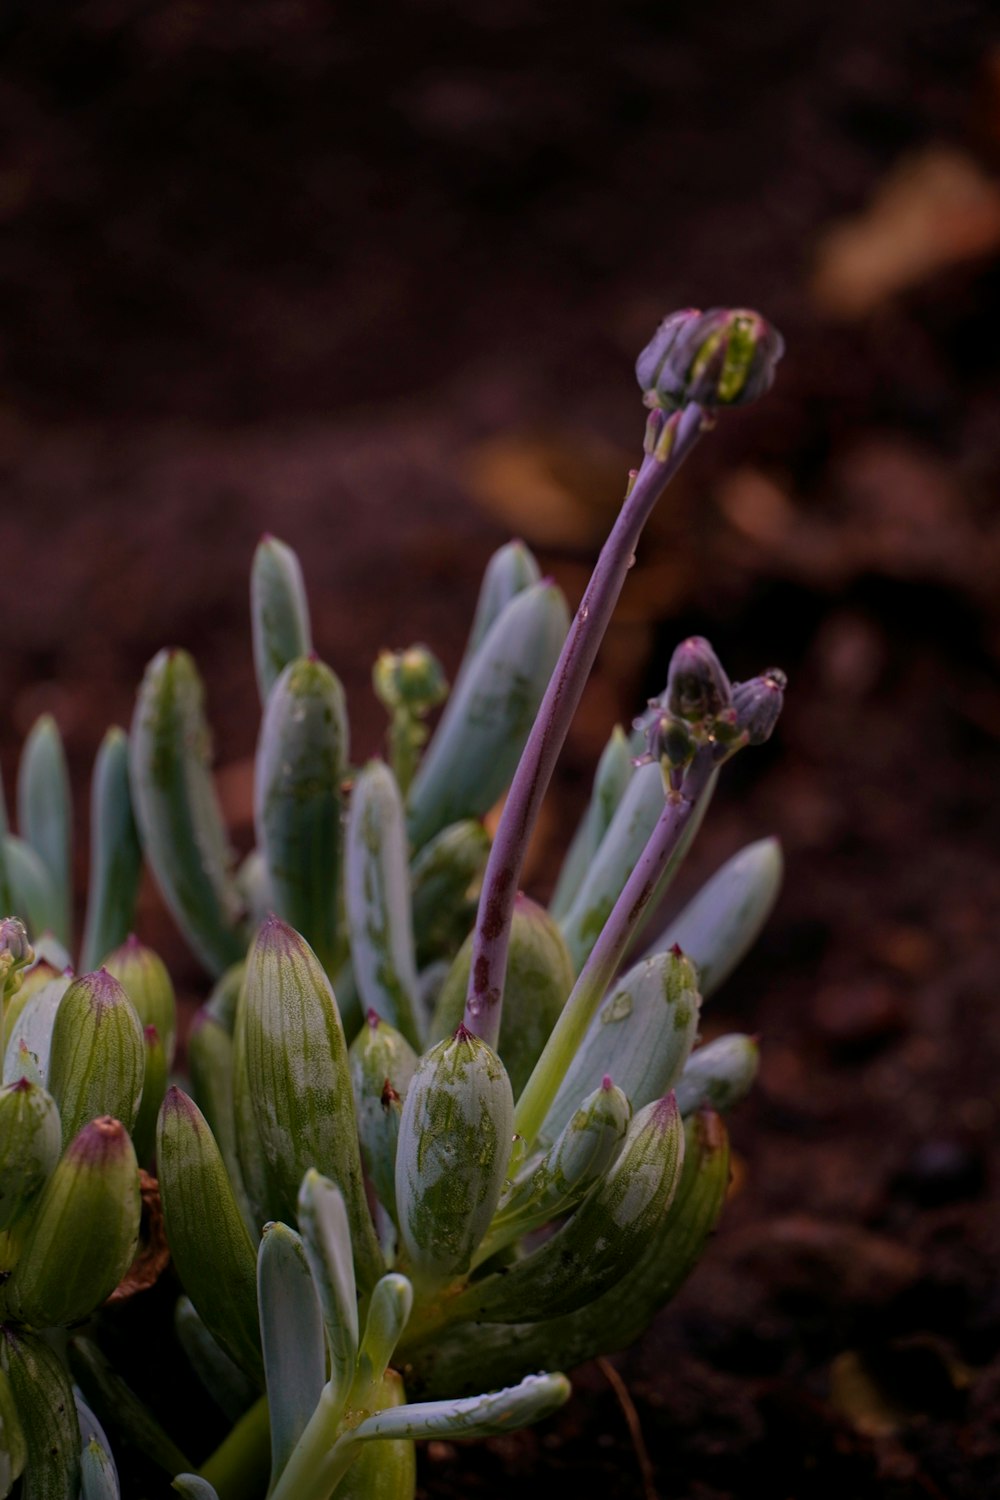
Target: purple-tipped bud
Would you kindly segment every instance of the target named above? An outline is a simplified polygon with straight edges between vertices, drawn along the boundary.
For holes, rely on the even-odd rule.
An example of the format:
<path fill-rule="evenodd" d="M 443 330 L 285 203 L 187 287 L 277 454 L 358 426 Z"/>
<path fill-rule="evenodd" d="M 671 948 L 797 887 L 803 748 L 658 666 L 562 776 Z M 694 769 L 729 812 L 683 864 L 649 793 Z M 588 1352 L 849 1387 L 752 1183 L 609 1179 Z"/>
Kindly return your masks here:
<path fill-rule="evenodd" d="M 746 743 L 755 745 L 762 744 L 770 738 L 782 709 L 787 678 L 784 672 L 773 667 L 759 676 L 735 685 L 732 691 L 732 705 L 735 712 L 735 729 L 746 737 Z"/>
<path fill-rule="evenodd" d="M 728 707 L 731 701 L 731 688 L 729 680 L 710 643 L 703 637 L 693 636 L 682 642 L 675 650 L 669 668 L 666 696 L 666 706 L 670 714 L 682 719 L 695 722 L 714 717 Z"/>
<path fill-rule="evenodd" d="M 11 916 L 0 919 L 0 954 L 7 958 L 8 967 L 25 965 L 33 961 L 34 955 L 25 925 L 19 918 Z"/>
<path fill-rule="evenodd" d="M 747 404 L 766 393 L 773 382 L 776 364 L 785 350 L 781 336 L 761 315 L 752 310 L 716 308 L 700 313 L 692 308 L 666 317 L 637 362 L 636 374 L 648 405 L 673 410 L 692 401 L 707 407 Z"/>

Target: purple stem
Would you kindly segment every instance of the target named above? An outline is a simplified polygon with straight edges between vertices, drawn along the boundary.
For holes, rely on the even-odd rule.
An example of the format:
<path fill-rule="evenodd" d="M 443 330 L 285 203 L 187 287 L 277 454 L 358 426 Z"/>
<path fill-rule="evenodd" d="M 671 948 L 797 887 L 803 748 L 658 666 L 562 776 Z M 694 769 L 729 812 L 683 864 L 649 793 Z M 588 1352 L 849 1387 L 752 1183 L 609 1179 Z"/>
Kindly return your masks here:
<path fill-rule="evenodd" d="M 680 790 L 668 791 L 665 805 L 641 855 L 626 882 L 580 974 L 517 1104 L 514 1128 L 530 1148 L 578 1048 L 622 960 L 668 864 L 709 785 L 718 763 L 714 746 L 702 747 L 685 773 Z"/>
<path fill-rule="evenodd" d="M 633 559 L 640 534 L 656 502 L 700 436 L 704 425 L 704 411 L 693 403 L 668 420 L 675 428 L 671 449 L 665 458 L 647 453 L 598 560 L 545 693 L 510 788 L 488 860 L 477 915 L 464 1024 L 495 1049 L 499 1035 L 508 946 L 512 915 L 528 840 L 572 720 Z"/>

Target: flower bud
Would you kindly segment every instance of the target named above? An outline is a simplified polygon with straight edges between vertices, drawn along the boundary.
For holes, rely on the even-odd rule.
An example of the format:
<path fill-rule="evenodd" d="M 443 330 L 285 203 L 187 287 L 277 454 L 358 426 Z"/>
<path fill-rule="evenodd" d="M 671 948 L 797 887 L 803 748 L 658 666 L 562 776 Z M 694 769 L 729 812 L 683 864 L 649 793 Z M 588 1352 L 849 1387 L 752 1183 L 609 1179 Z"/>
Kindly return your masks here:
<path fill-rule="evenodd" d="M 141 943 L 133 934 L 125 942 L 105 959 L 104 969 L 121 984 L 133 1006 L 143 1027 L 155 1026 L 166 1056 L 168 1069 L 172 1065 L 175 1051 L 176 1005 L 173 985 L 165 965 L 155 952 Z"/>
<path fill-rule="evenodd" d="M 120 983 L 105 969 L 73 981 L 62 998 L 53 1024 L 47 1084 L 60 1109 L 64 1143 L 72 1139 L 83 1125 L 101 1115 L 111 1115 L 130 1132 L 136 1120 L 143 1084 L 144 1056 L 142 1028 L 132 1004 Z"/>
<path fill-rule="evenodd" d="M 422 716 L 443 701 L 447 694 L 448 688 L 442 665 L 428 647 L 421 643 L 397 652 L 386 650 L 380 652 L 373 670 L 373 683 L 376 694 L 382 704 L 391 711 L 405 709 L 408 713 Z"/>
<path fill-rule="evenodd" d="M 417 1055 L 400 1032 L 382 1020 L 372 1011 L 351 1046 L 349 1056 L 359 1135 L 366 1167 L 379 1200 L 395 1219 L 395 1162 L 399 1125 L 404 1099 L 417 1064 Z"/>
<path fill-rule="evenodd" d="M 510 1083 L 500 1059 L 487 1044 L 460 1025 L 454 1036 L 436 1045 L 420 1060 L 406 1096 L 400 1125 L 395 1183 L 399 1225 L 416 1281 L 441 1281 L 467 1271 L 472 1255 L 490 1224 L 504 1183 L 513 1130 L 513 1101 Z"/>
<path fill-rule="evenodd" d="M 30 943 L 25 925 L 18 917 L 11 916 L 0 919 L 0 961 L 8 973 L 13 967 L 21 968 L 33 962 L 35 955 Z"/>
<path fill-rule="evenodd" d="M 693 722 L 715 717 L 729 705 L 732 691 L 729 680 L 711 645 L 704 637 L 694 636 L 680 643 L 674 652 L 670 663 L 666 693 L 666 707 L 671 715 Z"/>
<path fill-rule="evenodd" d="M 760 314 L 751 310 L 715 308 L 702 313 L 692 308 L 667 317 L 637 361 L 636 371 L 647 405 L 671 410 L 693 401 L 707 407 L 743 405 L 765 394 L 773 382 L 776 365 L 784 351 L 783 339 Z"/>
<path fill-rule="evenodd" d="M 80 1491 L 80 1432 L 71 1383 L 62 1359 L 40 1334 L 7 1325 L 0 1327 L 0 1364 L 8 1379 L 24 1436 L 23 1451 L 18 1444 L 16 1468 L 22 1460 L 26 1478 L 21 1491 L 24 1500 L 36 1497 L 77 1496 Z"/>
<path fill-rule="evenodd" d="M 235 1093 L 238 1150 L 247 1171 L 247 1186 L 252 1198 L 258 1151 L 262 1154 L 265 1177 L 271 1190 L 267 1205 L 271 1216 L 293 1222 L 301 1181 L 310 1166 L 331 1177 L 344 1196 L 350 1223 L 359 1282 L 367 1292 L 384 1269 L 365 1197 L 346 1041 L 330 983 L 314 953 L 301 936 L 275 916 L 264 922 L 250 950 L 235 1037 Z"/>
<path fill-rule="evenodd" d="M 46 1184 L 28 1226 L 22 1250 L 7 1286 L 7 1303 L 15 1317 L 37 1328 L 67 1325 L 88 1316 L 115 1289 L 131 1263 L 137 1245 L 141 1207 L 138 1168 L 130 1137 L 121 1122 L 106 1116 L 90 1121 L 73 1139 Z"/>
<path fill-rule="evenodd" d="M 759 676 L 735 685 L 732 692 L 732 705 L 735 712 L 735 728 L 746 736 L 746 743 L 756 745 L 766 742 L 771 736 L 783 706 L 787 677 L 781 669 L 771 668 Z"/>
<path fill-rule="evenodd" d="M 58 1110 L 52 1097 L 41 1087 L 24 1077 L 0 1090 L 0 1231 L 10 1228 L 35 1199 L 58 1162 L 61 1149 L 61 1136 Z"/>

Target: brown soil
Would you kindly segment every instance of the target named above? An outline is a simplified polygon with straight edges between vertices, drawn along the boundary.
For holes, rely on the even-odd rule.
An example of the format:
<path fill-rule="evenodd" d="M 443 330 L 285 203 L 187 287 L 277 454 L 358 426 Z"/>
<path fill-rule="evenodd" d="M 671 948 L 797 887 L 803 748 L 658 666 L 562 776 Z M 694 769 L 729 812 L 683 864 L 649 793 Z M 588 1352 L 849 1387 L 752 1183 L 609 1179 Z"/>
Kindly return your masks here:
<path fill-rule="evenodd" d="M 642 432 L 629 363 L 663 309 L 743 301 L 771 314 L 790 346 L 775 392 L 758 409 L 728 417 L 691 462 L 649 534 L 567 753 L 533 874 L 542 892 L 607 729 L 659 686 L 672 642 L 693 629 L 709 635 L 736 676 L 781 663 L 792 681 L 776 741 L 732 767 L 683 878 L 687 890 L 749 838 L 779 833 L 790 873 L 778 912 L 753 956 L 706 1010 L 706 1034 L 736 1026 L 762 1035 L 761 1086 L 731 1123 L 737 1158 L 732 1201 L 702 1267 L 640 1345 L 615 1358 L 641 1422 L 659 1495 L 675 1500 L 980 1498 L 1000 1492 L 1000 1222 L 996 1213 L 1000 963 L 998 839 L 1000 460 L 996 190 L 1000 141 L 1000 62 L 984 3 L 709 4 L 688 14 L 645 3 L 562 13 L 512 1 L 417 6 L 393 25 L 334 14 L 316 1 L 235 6 L 96 0 L 71 8 L 8 5 L 0 99 L 10 150 L 0 182 L 2 358 L 0 553 L 5 557 L 3 771 L 12 788 L 19 740 L 39 710 L 53 708 L 68 740 L 84 845 L 87 770 L 106 722 L 126 721 L 144 660 L 168 641 L 194 648 L 208 683 L 224 796 L 239 842 L 249 839 L 249 764 L 257 728 L 244 584 L 255 536 L 270 528 L 300 548 L 312 591 L 317 642 L 346 681 L 357 754 L 374 749 L 381 725 L 367 679 L 376 648 L 424 638 L 454 667 L 488 551 L 511 529 L 522 532 L 575 599 Z M 601 1368 L 589 1366 L 558 1421 L 466 1451 L 434 1445 L 421 1466 L 423 1496 L 540 1496 L 571 1482 L 622 1500 L 644 1492 L 623 1409 Z M 149 890 L 141 923 L 192 999 L 202 983 Z M 829 267 L 831 225 L 857 215 L 872 229 L 867 260 Z M 906 162 L 916 217 L 870 211 Z"/>

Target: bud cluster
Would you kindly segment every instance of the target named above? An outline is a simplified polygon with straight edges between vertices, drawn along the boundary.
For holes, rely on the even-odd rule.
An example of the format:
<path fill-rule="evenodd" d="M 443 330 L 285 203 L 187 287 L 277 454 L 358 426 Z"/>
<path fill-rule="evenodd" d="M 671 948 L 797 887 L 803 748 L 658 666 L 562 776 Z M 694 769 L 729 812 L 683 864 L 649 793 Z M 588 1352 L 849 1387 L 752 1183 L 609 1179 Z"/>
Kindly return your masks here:
<path fill-rule="evenodd" d="M 781 669 L 773 668 L 745 682 L 732 684 L 709 642 L 703 637 L 690 637 L 675 649 L 670 665 L 665 693 L 650 700 L 646 711 L 633 722 L 645 748 L 639 763 L 658 762 L 668 787 L 676 784 L 677 777 L 690 765 L 700 747 L 708 749 L 714 762 L 720 763 L 747 745 L 760 745 L 771 737 L 782 708 L 787 679 Z"/>

